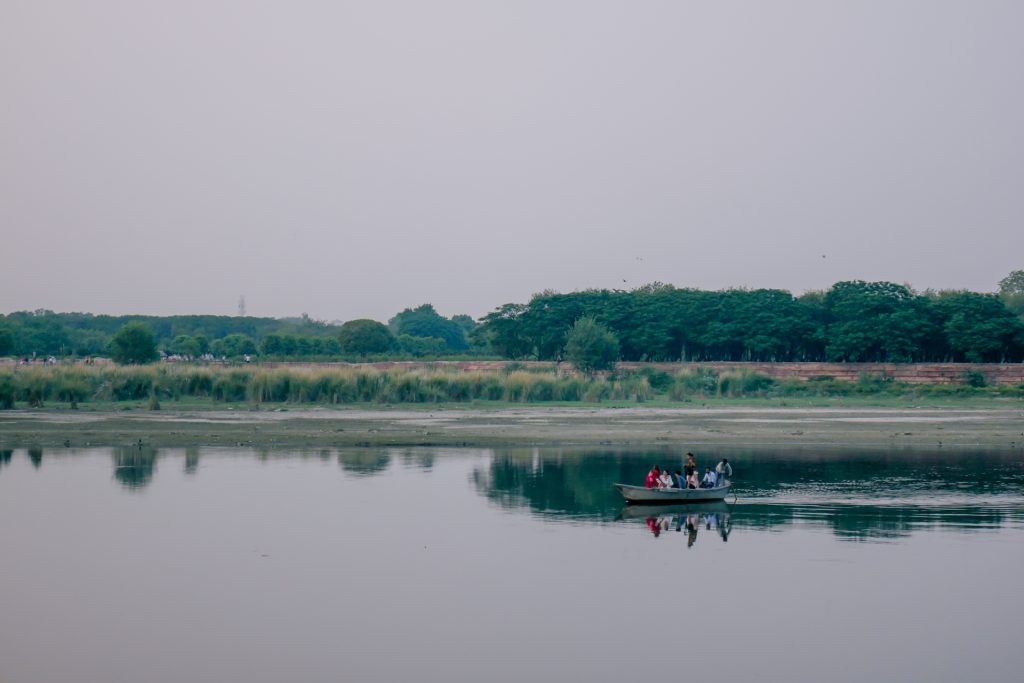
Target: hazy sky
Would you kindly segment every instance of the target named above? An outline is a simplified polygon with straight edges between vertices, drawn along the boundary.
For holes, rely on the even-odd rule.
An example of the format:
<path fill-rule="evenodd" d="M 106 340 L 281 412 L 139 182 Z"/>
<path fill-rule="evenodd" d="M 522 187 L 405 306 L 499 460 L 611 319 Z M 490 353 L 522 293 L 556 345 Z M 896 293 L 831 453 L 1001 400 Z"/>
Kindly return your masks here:
<path fill-rule="evenodd" d="M 0 0 L 0 312 L 40 308 L 115 313 L 234 313 L 241 293 L 252 315 L 385 319 L 404 307 L 430 301 L 442 312 L 480 314 L 545 289 L 632 288 L 654 280 L 697 288 L 780 287 L 799 293 L 845 279 L 887 279 L 923 287 L 993 290 L 999 278 L 1024 265 L 1024 3 L 988 0 L 713 1 L 288 1 Z"/>

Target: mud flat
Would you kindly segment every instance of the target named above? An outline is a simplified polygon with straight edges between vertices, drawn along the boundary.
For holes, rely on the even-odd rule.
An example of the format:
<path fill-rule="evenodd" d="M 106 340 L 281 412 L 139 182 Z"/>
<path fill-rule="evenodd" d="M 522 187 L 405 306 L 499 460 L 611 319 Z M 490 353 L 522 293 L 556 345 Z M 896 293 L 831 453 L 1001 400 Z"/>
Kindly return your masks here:
<path fill-rule="evenodd" d="M 1024 408 L 987 409 L 925 408 L 815 408 L 737 407 L 676 408 L 530 407 L 526 408 L 349 409 L 253 410 L 242 408 L 210 411 L 102 412 L 39 410 L 6 411 L 0 414 L 0 447 L 39 446 L 114 446 L 140 443 L 156 446 L 265 446 L 449 445 L 490 446 L 504 444 L 531 445 L 675 445 L 685 447 L 703 444 L 772 445 L 935 446 L 995 446 L 1024 448 Z"/>

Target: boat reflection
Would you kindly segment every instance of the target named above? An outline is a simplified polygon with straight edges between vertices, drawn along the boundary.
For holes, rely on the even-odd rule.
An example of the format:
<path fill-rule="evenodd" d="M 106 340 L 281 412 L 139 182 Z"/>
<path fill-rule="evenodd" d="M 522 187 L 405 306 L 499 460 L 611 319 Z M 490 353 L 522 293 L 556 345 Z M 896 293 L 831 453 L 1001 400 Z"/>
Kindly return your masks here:
<path fill-rule="evenodd" d="M 721 501 L 682 505 L 625 505 L 615 520 L 630 522 L 642 520 L 655 539 L 668 532 L 687 533 L 687 547 L 693 547 L 701 530 L 718 536 L 722 542 L 727 542 L 732 530 L 732 516 L 730 505 Z"/>

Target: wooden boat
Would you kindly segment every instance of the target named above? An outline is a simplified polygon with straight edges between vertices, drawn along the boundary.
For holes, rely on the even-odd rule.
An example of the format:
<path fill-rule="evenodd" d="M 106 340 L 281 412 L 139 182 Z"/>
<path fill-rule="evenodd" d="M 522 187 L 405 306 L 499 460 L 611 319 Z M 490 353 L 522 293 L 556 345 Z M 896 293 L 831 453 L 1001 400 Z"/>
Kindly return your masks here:
<path fill-rule="evenodd" d="M 695 489 L 667 489 L 649 488 L 618 483 L 614 485 L 628 502 L 632 503 L 653 504 L 681 503 L 723 500 L 728 494 L 732 484 L 727 481 L 724 485 L 713 488 Z"/>

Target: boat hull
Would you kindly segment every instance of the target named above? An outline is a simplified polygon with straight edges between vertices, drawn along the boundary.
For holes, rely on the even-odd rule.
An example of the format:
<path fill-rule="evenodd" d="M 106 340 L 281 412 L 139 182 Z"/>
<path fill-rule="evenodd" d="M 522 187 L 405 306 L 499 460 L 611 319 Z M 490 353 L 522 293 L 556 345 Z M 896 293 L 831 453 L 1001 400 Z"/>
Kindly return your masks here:
<path fill-rule="evenodd" d="M 623 496 L 626 500 L 632 503 L 655 504 L 675 504 L 722 500 L 728 495 L 731 487 L 730 482 L 718 487 L 707 489 L 649 489 L 644 487 L 615 483 L 615 487 Z"/>

